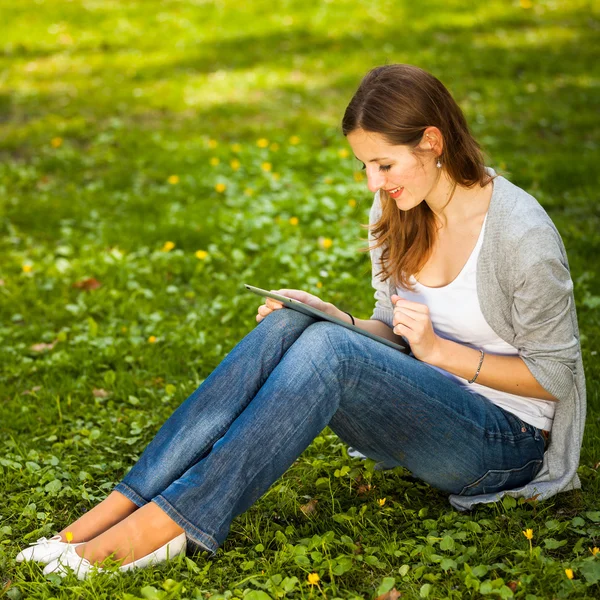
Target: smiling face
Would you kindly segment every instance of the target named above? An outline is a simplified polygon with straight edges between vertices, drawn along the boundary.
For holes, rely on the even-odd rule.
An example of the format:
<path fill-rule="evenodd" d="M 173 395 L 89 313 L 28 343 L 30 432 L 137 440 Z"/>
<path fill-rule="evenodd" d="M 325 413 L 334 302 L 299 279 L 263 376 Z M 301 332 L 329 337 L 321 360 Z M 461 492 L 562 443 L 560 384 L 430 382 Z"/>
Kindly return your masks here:
<path fill-rule="evenodd" d="M 429 156 L 417 156 L 411 152 L 409 146 L 401 145 L 390 145 L 381 134 L 358 129 L 347 134 L 347 139 L 357 159 L 363 163 L 366 172 L 368 189 L 374 193 L 380 188 L 389 192 L 401 187 L 405 188 L 400 192 L 390 193 L 390 197 L 394 199 L 399 209 L 404 210 L 410 210 L 428 198 L 439 179 L 440 171 L 436 166 L 436 152 L 432 152 Z M 422 141 L 419 146 L 424 150 L 432 150 L 432 145 L 427 141 Z"/>

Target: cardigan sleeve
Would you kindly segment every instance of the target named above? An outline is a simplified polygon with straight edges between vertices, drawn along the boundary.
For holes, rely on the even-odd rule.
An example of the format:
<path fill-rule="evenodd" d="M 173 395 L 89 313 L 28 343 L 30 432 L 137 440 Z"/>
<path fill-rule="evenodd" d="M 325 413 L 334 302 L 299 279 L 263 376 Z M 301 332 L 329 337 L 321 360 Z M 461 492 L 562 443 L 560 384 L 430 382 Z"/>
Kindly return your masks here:
<path fill-rule="evenodd" d="M 372 270 L 372 286 L 374 290 L 375 305 L 371 320 L 380 320 L 392 328 L 393 320 L 393 309 L 391 301 L 389 280 L 383 282 L 380 277 L 376 275 L 381 269 L 380 260 L 382 254 L 383 248 L 379 247 L 370 251 L 371 264 Z M 373 246 L 376 241 L 371 232 L 371 228 L 376 221 L 381 217 L 382 212 L 379 191 L 376 191 L 370 213 L 368 238 L 369 246 Z"/>
<path fill-rule="evenodd" d="M 568 398 L 575 384 L 575 373 L 579 344 L 572 315 L 572 309 L 574 302 L 573 285 L 563 244 L 558 231 L 547 224 L 528 231 L 518 242 L 514 267 L 514 292 L 512 308 L 512 316 L 515 335 L 514 345 L 534 377 L 542 387 L 559 400 Z"/>

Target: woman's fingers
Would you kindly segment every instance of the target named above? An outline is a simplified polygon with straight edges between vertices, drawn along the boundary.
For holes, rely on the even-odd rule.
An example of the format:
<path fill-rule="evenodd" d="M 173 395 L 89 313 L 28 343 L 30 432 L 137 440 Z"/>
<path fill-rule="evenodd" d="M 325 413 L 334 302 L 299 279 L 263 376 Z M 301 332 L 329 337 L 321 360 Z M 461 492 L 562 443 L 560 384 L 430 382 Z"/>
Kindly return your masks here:
<path fill-rule="evenodd" d="M 283 304 L 273 299 L 267 298 L 265 300 L 265 304 L 258 306 L 258 314 L 256 318 L 257 322 L 263 321 L 261 320 L 275 310 L 283 309 Z"/>
<path fill-rule="evenodd" d="M 394 324 L 401 322 L 407 325 L 420 323 L 425 325 L 428 321 L 429 317 L 427 314 L 410 309 L 402 308 L 395 308 L 393 314 L 393 318 Z"/>
<path fill-rule="evenodd" d="M 273 312 L 273 310 L 264 305 L 260 305 L 258 308 L 258 313 L 256 317 L 257 322 L 261 322 L 266 316 L 272 312 Z"/>
<path fill-rule="evenodd" d="M 406 312 L 402 311 L 394 311 L 393 323 L 394 325 L 399 324 L 403 324 L 408 327 L 413 328 L 418 324 L 419 320 L 414 314 L 410 314 Z"/>
<path fill-rule="evenodd" d="M 265 316 L 269 314 L 272 310 L 266 306 L 264 305 L 260 305 L 258 308 L 258 313 L 263 316 Z"/>
<path fill-rule="evenodd" d="M 279 309 L 283 307 L 283 304 L 275 300 L 270 298 L 266 298 L 265 300 L 265 304 L 271 309 Z"/>

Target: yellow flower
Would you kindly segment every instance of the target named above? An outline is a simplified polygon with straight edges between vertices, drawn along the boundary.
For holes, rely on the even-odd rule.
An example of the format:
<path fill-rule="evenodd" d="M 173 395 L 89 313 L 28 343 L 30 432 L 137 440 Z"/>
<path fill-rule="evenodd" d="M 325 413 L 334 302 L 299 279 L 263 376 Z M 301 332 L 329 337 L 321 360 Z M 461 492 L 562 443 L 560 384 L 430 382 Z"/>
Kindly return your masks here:
<path fill-rule="evenodd" d="M 151 343 L 155 343 L 157 340 L 156 336 L 152 335 L 150 337 L 149 335 L 148 342 Z"/>
<path fill-rule="evenodd" d="M 272 175 L 273 180 L 278 181 L 280 178 L 280 174 L 275 172 L 273 172 Z"/>
<path fill-rule="evenodd" d="M 211 166 L 217 166 L 220 162 L 219 158 L 217 157 L 211 157 L 209 162 Z"/>
<path fill-rule="evenodd" d="M 218 145 L 218 144 L 217 140 L 213 139 L 209 139 L 208 144 L 209 148 L 213 149 L 217 147 Z"/>
<path fill-rule="evenodd" d="M 269 162 L 263 162 L 261 166 L 262 170 L 266 172 L 271 171 L 272 167 L 272 164 Z"/>
<path fill-rule="evenodd" d="M 265 138 L 261 138 L 257 140 L 257 146 L 261 148 L 265 148 L 269 145 L 269 141 Z"/>
<path fill-rule="evenodd" d="M 318 585 L 320 578 L 318 574 L 316 573 L 310 573 L 308 576 L 307 580 L 310 585 Z"/>
<path fill-rule="evenodd" d="M 204 250 L 199 250 L 195 252 L 195 256 L 200 260 L 205 260 L 208 256 L 208 252 Z"/>
<path fill-rule="evenodd" d="M 220 193 L 223 193 L 226 189 L 226 184 L 222 183 L 217 183 L 215 186 L 215 190 Z"/>
<path fill-rule="evenodd" d="M 342 158 L 347 158 L 349 155 L 349 153 L 347 149 L 343 148 L 338 151 L 338 155 Z"/>
<path fill-rule="evenodd" d="M 244 194 L 248 196 L 252 196 L 254 193 L 254 192 L 253 188 L 247 188 L 244 190 Z"/>
<path fill-rule="evenodd" d="M 124 333 L 128 332 L 127 331 L 127 327 L 126 326 L 122 326 L 121 328 L 121 332 Z"/>
<path fill-rule="evenodd" d="M 170 175 L 167 180 L 169 184 L 174 185 L 178 184 L 180 181 L 180 179 L 178 175 Z"/>
<path fill-rule="evenodd" d="M 238 143 L 233 143 L 231 146 L 232 151 L 237 153 L 241 152 L 242 148 L 242 146 Z"/>
<path fill-rule="evenodd" d="M 531 540 L 533 537 L 533 530 L 529 528 L 525 530 L 524 529 L 523 534 L 527 540 Z"/>
<path fill-rule="evenodd" d="M 51 141 L 51 146 L 54 148 L 59 148 L 63 143 L 63 139 L 60 137 L 53 137 Z"/>
<path fill-rule="evenodd" d="M 600 553 L 600 548 L 596 547 L 595 547 L 591 549 L 591 552 L 593 556 L 598 556 Z"/>
<path fill-rule="evenodd" d="M 357 204 L 355 199 L 351 199 L 348 201 L 348 205 L 353 208 L 356 207 L 356 203 Z"/>
<path fill-rule="evenodd" d="M 292 217 L 289 219 L 289 223 L 294 226 L 297 226 L 299 222 L 299 219 L 296 217 Z"/>
<path fill-rule="evenodd" d="M 324 183 L 329 185 L 330 184 L 333 182 L 333 178 L 329 177 L 327 177 L 324 179 Z"/>
<path fill-rule="evenodd" d="M 275 142 L 273 142 L 270 146 L 270 150 L 273 151 L 278 151 L 279 149 L 279 144 Z"/>
<path fill-rule="evenodd" d="M 69 531 L 65 533 L 65 538 L 68 543 L 72 542 L 73 538 L 73 536 L 72 532 Z"/>
<path fill-rule="evenodd" d="M 230 165 L 233 170 L 236 171 L 240 168 L 241 164 L 239 160 L 237 159 L 233 159 L 230 161 Z"/>
<path fill-rule="evenodd" d="M 520 4 L 523 9 L 529 9 L 533 7 L 531 0 L 520 0 Z"/>
<path fill-rule="evenodd" d="M 364 180 L 364 174 L 360 171 L 356 171 L 355 173 L 354 171 L 353 177 L 356 182 L 360 182 Z"/>
<path fill-rule="evenodd" d="M 322 282 L 317 282 L 316 285 L 316 287 L 320 289 L 320 287 L 321 289 L 323 285 Z"/>
<path fill-rule="evenodd" d="M 164 252 L 168 252 L 175 248 L 175 243 L 171 241 L 166 241 L 162 248 L 163 253 Z"/>
<path fill-rule="evenodd" d="M 319 241 L 324 249 L 329 249 L 333 245 L 333 241 L 329 238 L 324 238 Z"/>
<path fill-rule="evenodd" d="M 571 580 L 574 578 L 574 573 L 572 569 L 568 568 L 566 570 L 565 568 L 565 573 L 568 579 Z"/>
<path fill-rule="evenodd" d="M 300 138 L 296 135 L 294 135 L 289 138 L 289 143 L 292 145 L 296 145 L 300 142 Z"/>
<path fill-rule="evenodd" d="M 384 506 L 386 502 L 386 498 L 382 498 L 377 500 L 379 506 L 383 507 Z"/>
<path fill-rule="evenodd" d="M 22 267 L 23 273 L 29 273 L 32 271 L 33 267 L 34 266 L 27 264 L 22 265 Z"/>

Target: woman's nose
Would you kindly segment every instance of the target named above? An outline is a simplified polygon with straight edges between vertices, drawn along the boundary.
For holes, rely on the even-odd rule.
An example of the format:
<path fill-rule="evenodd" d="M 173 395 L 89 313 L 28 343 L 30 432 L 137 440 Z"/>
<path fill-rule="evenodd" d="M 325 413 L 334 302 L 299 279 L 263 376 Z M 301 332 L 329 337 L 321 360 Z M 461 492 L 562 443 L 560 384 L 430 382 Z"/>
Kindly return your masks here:
<path fill-rule="evenodd" d="M 381 188 L 384 187 L 385 179 L 384 175 L 378 171 L 378 165 L 375 165 L 374 170 L 370 170 L 367 166 L 367 186 L 370 191 L 374 193 Z"/>

